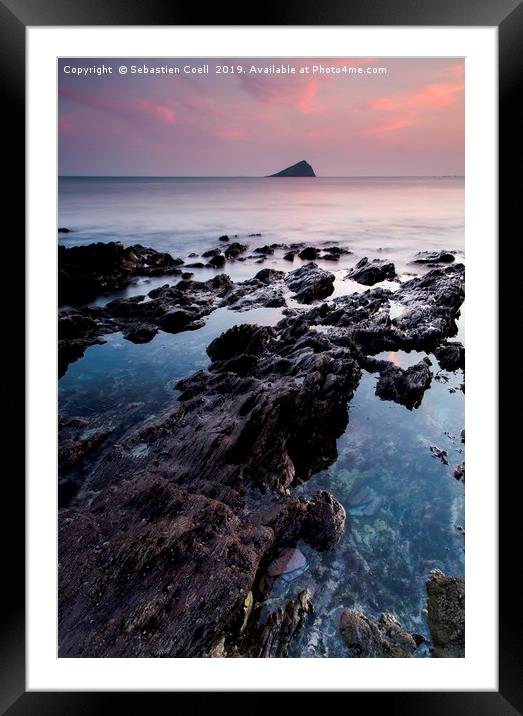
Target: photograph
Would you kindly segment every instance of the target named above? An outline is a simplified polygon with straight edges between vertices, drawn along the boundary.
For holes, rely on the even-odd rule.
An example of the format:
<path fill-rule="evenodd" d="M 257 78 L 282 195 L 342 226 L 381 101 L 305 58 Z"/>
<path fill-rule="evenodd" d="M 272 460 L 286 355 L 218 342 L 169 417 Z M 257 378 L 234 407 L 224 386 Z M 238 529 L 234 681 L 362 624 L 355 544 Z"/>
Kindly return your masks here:
<path fill-rule="evenodd" d="M 463 658 L 465 654 L 465 123 L 465 58 L 306 58 L 59 58 L 58 63 L 58 657 L 71 658 Z"/>

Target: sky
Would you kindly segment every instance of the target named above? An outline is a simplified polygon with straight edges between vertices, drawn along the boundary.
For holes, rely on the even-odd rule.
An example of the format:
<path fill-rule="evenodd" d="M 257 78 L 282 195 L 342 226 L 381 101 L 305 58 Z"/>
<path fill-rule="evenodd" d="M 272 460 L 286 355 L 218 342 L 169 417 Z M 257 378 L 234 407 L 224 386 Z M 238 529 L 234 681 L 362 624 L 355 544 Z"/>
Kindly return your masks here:
<path fill-rule="evenodd" d="M 59 175 L 124 176 L 266 176 L 304 159 L 309 162 L 318 176 L 423 176 L 464 175 L 464 60 L 459 58 L 425 59 L 372 58 L 298 59 L 131 59 L 60 59 L 58 64 L 59 108 Z M 282 66 L 294 73 L 262 72 Z M 217 67 L 233 67 L 234 71 L 217 73 Z M 156 72 L 137 72 L 144 67 Z"/>

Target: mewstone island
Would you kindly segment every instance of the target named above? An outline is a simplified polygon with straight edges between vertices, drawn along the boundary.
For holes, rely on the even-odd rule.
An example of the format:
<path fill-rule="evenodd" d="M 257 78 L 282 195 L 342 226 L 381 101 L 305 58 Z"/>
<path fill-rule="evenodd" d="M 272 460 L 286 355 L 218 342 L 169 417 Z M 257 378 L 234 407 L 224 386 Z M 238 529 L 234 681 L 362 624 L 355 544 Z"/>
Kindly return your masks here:
<path fill-rule="evenodd" d="M 439 658 L 464 656 L 464 442 L 464 307 L 463 178 L 459 176 L 327 177 L 313 157 L 294 156 L 286 169 L 271 152 L 254 177 L 72 176 L 76 163 L 89 161 L 64 129 L 63 174 L 59 181 L 59 343 L 59 657 L 369 658 Z M 65 85 L 61 109 L 64 126 L 79 126 L 98 113 L 99 98 L 88 110 Z M 210 108 L 190 84 L 183 87 L 185 104 Z M 175 114 L 171 129 L 183 124 L 182 107 L 162 104 Z M 116 89 L 111 107 L 118 105 L 117 127 L 124 104 Z M 113 81 L 71 77 L 67 82 Z M 170 116 L 150 110 L 162 122 Z M 238 87 L 237 106 L 246 88 Z"/>

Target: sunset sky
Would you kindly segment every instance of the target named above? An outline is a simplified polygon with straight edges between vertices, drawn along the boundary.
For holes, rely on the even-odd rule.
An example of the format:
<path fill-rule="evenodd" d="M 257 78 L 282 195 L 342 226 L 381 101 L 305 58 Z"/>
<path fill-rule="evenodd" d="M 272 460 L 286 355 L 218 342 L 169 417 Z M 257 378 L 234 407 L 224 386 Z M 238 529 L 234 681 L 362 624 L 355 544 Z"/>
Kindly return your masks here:
<path fill-rule="evenodd" d="M 166 176 L 265 176 L 303 159 L 311 163 L 318 176 L 464 175 L 464 61 L 460 59 L 303 59 L 290 61 L 297 75 L 215 74 L 216 64 L 240 64 L 245 68 L 289 64 L 289 59 L 246 59 L 204 60 L 102 59 L 59 60 L 59 174 L 64 175 Z M 158 67 L 210 66 L 210 74 L 118 74 L 119 65 Z M 316 66 L 385 67 L 387 74 L 298 74 L 300 68 Z M 104 66 L 113 68 L 112 74 L 79 76 L 63 70 Z"/>

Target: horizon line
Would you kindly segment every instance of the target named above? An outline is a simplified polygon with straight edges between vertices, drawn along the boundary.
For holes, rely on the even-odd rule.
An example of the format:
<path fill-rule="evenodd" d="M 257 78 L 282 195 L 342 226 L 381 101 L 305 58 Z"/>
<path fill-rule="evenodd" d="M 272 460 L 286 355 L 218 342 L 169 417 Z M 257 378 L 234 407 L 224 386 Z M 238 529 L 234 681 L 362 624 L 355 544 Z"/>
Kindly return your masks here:
<path fill-rule="evenodd" d="M 90 174 L 85 175 L 71 174 L 59 174 L 57 178 L 157 178 L 206 179 L 215 178 L 219 179 L 232 178 L 238 179 L 255 178 L 304 178 L 308 179 L 323 178 L 465 178 L 464 174 L 433 174 L 411 175 L 413 174 L 399 175 L 390 174 L 386 175 L 331 175 L 296 177 L 279 177 L 259 175 L 142 175 L 138 174 L 134 175 L 112 175 Z"/>

